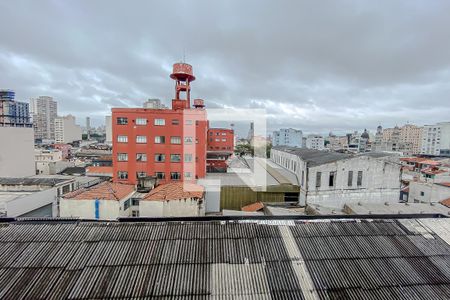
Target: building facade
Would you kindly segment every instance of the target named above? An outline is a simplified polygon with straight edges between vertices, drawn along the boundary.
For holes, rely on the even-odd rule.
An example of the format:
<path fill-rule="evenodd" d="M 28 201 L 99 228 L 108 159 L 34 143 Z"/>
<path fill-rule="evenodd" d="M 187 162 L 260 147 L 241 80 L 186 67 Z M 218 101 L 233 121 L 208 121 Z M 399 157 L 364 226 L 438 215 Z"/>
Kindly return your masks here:
<path fill-rule="evenodd" d="M 325 148 L 324 140 L 323 136 L 317 135 L 308 135 L 306 139 L 305 146 L 309 149 L 320 150 L 324 150 Z"/>
<path fill-rule="evenodd" d="M 80 126 L 75 123 L 75 117 L 71 115 L 67 115 L 67 116 L 55 118 L 55 126 L 54 124 L 55 132 L 55 143 L 71 143 L 75 141 L 80 141 L 82 138 L 82 131 Z"/>
<path fill-rule="evenodd" d="M 425 125 L 423 129 L 422 141 L 421 148 L 421 154 L 434 155 L 439 155 L 450 156 L 450 122 L 443 122 L 433 125 Z"/>
<path fill-rule="evenodd" d="M 271 149 L 271 160 L 297 175 L 300 182 L 300 204 L 318 204 L 328 207 L 342 208 L 347 203 L 368 202 L 372 203 L 399 202 L 401 179 L 400 165 L 386 160 L 382 154 L 366 153 L 357 155 L 284 147 L 276 147 Z"/>
<path fill-rule="evenodd" d="M 35 139 L 51 140 L 55 140 L 55 120 L 57 116 L 57 103 L 52 97 L 44 96 L 39 96 L 41 97 L 30 99 L 30 110 L 32 114 L 34 131 Z"/>
<path fill-rule="evenodd" d="M 281 129 L 273 132 L 273 138 L 272 142 L 273 146 L 277 146 L 281 145 L 301 148 L 302 144 L 303 134 L 301 130 L 297 130 L 292 128 L 283 128 Z"/>
<path fill-rule="evenodd" d="M 423 128 L 415 125 L 407 124 L 401 127 L 395 126 L 394 128 L 390 128 L 382 129 L 381 125 L 377 129 L 376 137 L 372 149 L 374 151 L 389 151 L 400 152 L 406 155 L 412 155 L 419 154 L 421 151 L 422 138 Z"/>
<path fill-rule="evenodd" d="M 199 99 L 194 100 L 194 107 L 191 109 L 190 98 L 190 84 L 195 78 L 192 72 L 192 66 L 184 63 L 178 63 L 173 65 L 173 72 L 170 77 L 176 81 L 175 89 L 176 93 L 171 109 L 119 108 L 112 108 L 113 161 L 114 175 L 114 181 L 119 182 L 136 184 L 139 176 L 155 176 L 162 182 L 182 180 L 188 181 L 204 177 L 206 172 L 206 152 L 207 120 L 203 100 Z M 181 98 L 181 94 L 185 94 L 185 98 Z"/>
<path fill-rule="evenodd" d="M 0 127 L 31 127 L 32 125 L 30 120 L 29 107 L 28 103 L 23 102 L 15 101 L 15 92 L 11 90 L 0 90 Z"/>
<path fill-rule="evenodd" d="M 234 130 L 230 129 L 222 128 L 209 128 L 207 138 L 207 161 L 206 165 L 207 169 L 207 172 L 226 172 L 227 168 L 227 161 L 229 157 L 233 155 L 234 147 L 234 142 L 235 138 L 234 134 Z"/>

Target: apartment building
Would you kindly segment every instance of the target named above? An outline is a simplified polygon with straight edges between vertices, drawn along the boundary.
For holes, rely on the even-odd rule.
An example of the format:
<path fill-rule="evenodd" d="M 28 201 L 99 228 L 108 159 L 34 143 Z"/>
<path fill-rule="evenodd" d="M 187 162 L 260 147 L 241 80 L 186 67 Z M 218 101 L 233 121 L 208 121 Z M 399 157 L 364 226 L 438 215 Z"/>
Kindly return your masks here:
<path fill-rule="evenodd" d="M 277 146 L 281 145 L 301 148 L 302 144 L 303 134 L 301 130 L 297 130 L 292 128 L 283 128 L 281 129 L 273 132 L 273 138 L 272 142 L 273 146 Z"/>
<path fill-rule="evenodd" d="M 234 130 L 230 129 L 222 128 L 208 128 L 207 147 L 207 161 L 206 165 L 207 169 L 207 172 L 226 172 L 227 166 L 226 162 L 229 157 L 233 155 L 234 147 Z"/>
<path fill-rule="evenodd" d="M 138 177 L 155 176 L 162 182 L 184 180 L 188 181 L 204 177 L 206 172 L 206 149 L 207 127 L 206 111 L 203 100 L 196 99 L 192 108 L 190 102 L 190 83 L 195 80 L 191 65 L 184 63 L 175 63 L 173 67 L 173 72 L 170 77 L 175 80 L 175 97 L 172 101 L 172 109 L 118 108 L 112 108 L 113 164 L 113 180 L 116 182 L 136 184 Z"/>
<path fill-rule="evenodd" d="M 375 142 L 371 150 L 378 151 L 392 151 L 401 152 L 405 155 L 410 155 L 419 154 L 421 151 L 422 138 L 423 128 L 415 125 L 407 124 L 401 127 L 397 126 L 390 128 L 382 129 L 381 125 L 377 128 L 377 132 Z"/>
<path fill-rule="evenodd" d="M 443 122 L 433 125 L 426 125 L 423 127 L 423 131 L 421 149 L 421 154 L 434 155 L 439 155 L 450 156 L 450 122 Z"/>
<path fill-rule="evenodd" d="M 319 135 L 308 135 L 306 138 L 305 146 L 309 149 L 320 150 L 324 150 L 325 148 L 324 140 L 323 136 Z"/>
<path fill-rule="evenodd" d="M 72 115 L 66 115 L 68 116 L 59 117 L 55 118 L 55 126 L 54 124 L 55 132 L 55 143 L 71 143 L 75 141 L 80 141 L 82 138 L 82 131 L 80 126 L 76 124 L 75 117 Z"/>
<path fill-rule="evenodd" d="M 35 139 L 54 140 L 55 138 L 55 120 L 57 117 L 57 103 L 52 97 L 44 96 L 39 96 L 41 97 L 30 99 L 30 110 L 32 114 Z"/>
<path fill-rule="evenodd" d="M 381 153 L 365 153 L 356 155 L 348 154 L 278 146 L 271 149 L 271 160 L 296 175 L 300 183 L 300 204 L 318 204 L 328 207 L 342 208 L 347 203 L 362 203 L 366 202 L 373 203 L 398 202 L 400 194 L 400 164 L 388 160 L 389 155 Z"/>

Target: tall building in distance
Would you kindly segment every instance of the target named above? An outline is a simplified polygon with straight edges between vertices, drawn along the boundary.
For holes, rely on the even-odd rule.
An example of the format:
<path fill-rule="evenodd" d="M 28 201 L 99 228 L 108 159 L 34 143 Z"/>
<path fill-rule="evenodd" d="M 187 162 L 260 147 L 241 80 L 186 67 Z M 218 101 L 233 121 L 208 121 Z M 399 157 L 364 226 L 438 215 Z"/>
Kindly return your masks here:
<path fill-rule="evenodd" d="M 302 144 L 303 134 L 301 130 L 297 130 L 292 128 L 283 128 L 281 129 L 273 132 L 273 138 L 272 142 L 273 146 L 286 146 L 302 148 Z"/>
<path fill-rule="evenodd" d="M 172 101 L 172 109 L 131 108 L 112 108 L 113 170 L 113 181 L 118 182 L 136 184 L 139 177 L 154 176 L 163 182 L 182 180 L 187 181 L 192 181 L 198 178 L 203 178 L 206 174 L 206 140 L 208 128 L 203 100 L 195 98 L 193 108 L 190 101 L 191 83 L 195 78 L 191 65 L 184 63 L 176 63 L 170 76 L 175 82 L 175 97 Z"/>
<path fill-rule="evenodd" d="M 320 150 L 324 150 L 325 148 L 324 137 L 320 135 L 316 135 L 313 134 L 306 136 L 305 147 L 309 149 Z"/>
<path fill-rule="evenodd" d="M 381 125 L 377 129 L 377 133 L 375 137 L 375 141 L 372 150 L 375 151 L 388 151 L 401 152 L 405 155 L 412 155 L 419 154 L 421 151 L 423 128 L 415 125 L 407 124 L 401 127 L 397 126 L 390 128 L 382 129 Z"/>
<path fill-rule="evenodd" d="M 34 150 L 34 146 L 33 131 L 28 109 L 28 103 L 15 101 L 15 95 L 14 91 L 8 90 L 0 90 L 0 177 L 21 177 L 35 175 Z"/>
<path fill-rule="evenodd" d="M 422 154 L 433 155 L 439 155 L 450 156 L 450 122 L 441 122 L 434 125 L 425 125 L 423 129 L 421 152 Z"/>
<path fill-rule="evenodd" d="M 90 117 L 86 117 L 86 128 L 87 140 L 90 140 L 91 126 L 90 121 Z"/>
<path fill-rule="evenodd" d="M 149 99 L 144 103 L 143 107 L 149 109 L 169 109 L 163 104 L 162 104 L 160 99 Z"/>
<path fill-rule="evenodd" d="M 34 133 L 35 139 L 42 139 L 55 140 L 55 119 L 57 116 L 57 103 L 52 97 L 44 96 L 39 96 L 41 97 L 30 99 L 30 109 L 32 114 L 33 120 Z"/>
<path fill-rule="evenodd" d="M 67 115 L 67 116 L 55 118 L 55 142 L 58 143 L 64 143 L 62 144 L 71 143 L 82 139 L 82 131 L 80 126 L 76 124 L 76 118 L 72 115 Z"/>
<path fill-rule="evenodd" d="M 29 107 L 28 103 L 23 102 L 15 101 L 15 92 L 11 90 L 0 90 L 0 126 L 5 127 L 31 127 L 32 125 L 30 121 Z"/>

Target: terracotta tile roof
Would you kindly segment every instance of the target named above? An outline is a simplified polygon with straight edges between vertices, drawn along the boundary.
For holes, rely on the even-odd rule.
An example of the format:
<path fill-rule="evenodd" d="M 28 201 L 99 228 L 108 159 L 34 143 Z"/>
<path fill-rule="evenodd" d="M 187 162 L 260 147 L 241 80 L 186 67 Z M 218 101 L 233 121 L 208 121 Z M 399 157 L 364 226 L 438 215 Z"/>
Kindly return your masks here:
<path fill-rule="evenodd" d="M 190 183 L 177 182 L 175 183 L 169 183 L 158 186 L 149 192 L 147 196 L 143 198 L 143 200 L 156 201 L 175 200 L 191 198 L 203 198 L 204 194 L 204 187 L 196 184 Z"/>
<path fill-rule="evenodd" d="M 86 167 L 86 173 L 88 174 L 92 173 L 101 174 L 112 174 L 113 172 L 113 168 L 110 166 L 88 166 L 90 167 Z"/>
<path fill-rule="evenodd" d="M 447 171 L 440 169 L 436 167 L 427 167 L 429 168 L 425 168 L 421 170 L 421 172 L 426 174 L 433 175 L 444 173 Z"/>
<path fill-rule="evenodd" d="M 448 187 L 450 187 L 450 182 L 439 182 L 441 183 L 436 183 L 436 184 Z"/>
<path fill-rule="evenodd" d="M 97 199 L 102 200 L 121 200 L 134 191 L 134 185 L 123 184 L 119 183 L 103 182 L 99 184 L 92 187 L 78 190 L 64 195 L 64 199 L 89 200 L 93 200 Z"/>
<path fill-rule="evenodd" d="M 439 202 L 441 203 L 441 204 L 447 207 L 450 207 L 450 198 L 448 198 Z"/>
<path fill-rule="evenodd" d="M 418 157 L 408 157 L 404 158 L 400 158 L 401 162 L 402 161 L 413 163 L 424 164 L 428 165 L 432 165 L 437 166 L 435 165 L 440 165 L 440 162 L 430 159 Z"/>
<path fill-rule="evenodd" d="M 264 204 L 260 202 L 255 202 L 255 203 L 244 206 L 240 209 L 243 211 L 250 212 L 255 212 L 260 210 L 264 208 Z"/>

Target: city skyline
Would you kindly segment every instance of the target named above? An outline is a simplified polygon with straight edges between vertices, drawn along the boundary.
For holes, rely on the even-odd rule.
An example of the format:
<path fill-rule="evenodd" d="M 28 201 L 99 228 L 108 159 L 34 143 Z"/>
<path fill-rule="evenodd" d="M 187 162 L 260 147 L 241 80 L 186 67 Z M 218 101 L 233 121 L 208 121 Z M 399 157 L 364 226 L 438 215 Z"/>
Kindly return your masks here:
<path fill-rule="evenodd" d="M 61 114 L 75 114 L 80 120 L 90 115 L 94 126 L 98 126 L 112 107 L 140 107 L 147 98 L 159 98 L 168 105 L 172 96 L 167 76 L 173 62 L 184 59 L 195 67 L 203 83 L 197 85 L 193 96 L 202 95 L 208 108 L 226 107 L 267 108 L 269 131 L 282 127 L 291 127 L 317 133 L 348 131 L 365 128 L 390 127 L 408 122 L 419 125 L 444 121 L 449 114 L 450 44 L 445 31 L 450 25 L 445 13 L 450 5 L 442 0 L 431 3 L 385 1 L 381 10 L 378 3 L 330 3 L 318 6 L 312 3 L 289 2 L 281 8 L 270 4 L 230 2 L 220 4 L 172 2 L 155 6 L 145 1 L 134 5 L 96 1 L 79 3 L 27 2 L 27 9 L 17 9 L 14 3 L 4 2 L 0 4 L 6 26 L 0 27 L 0 69 L 3 75 L 1 87 L 15 90 L 20 102 L 44 94 L 59 100 Z M 179 26 L 170 26 L 171 18 L 177 19 L 185 34 L 179 35 Z M 119 15 L 128 22 L 119 22 L 112 16 Z"/>

